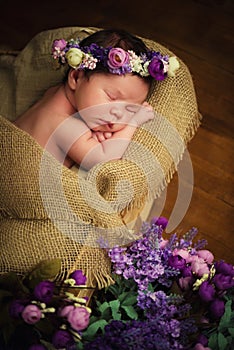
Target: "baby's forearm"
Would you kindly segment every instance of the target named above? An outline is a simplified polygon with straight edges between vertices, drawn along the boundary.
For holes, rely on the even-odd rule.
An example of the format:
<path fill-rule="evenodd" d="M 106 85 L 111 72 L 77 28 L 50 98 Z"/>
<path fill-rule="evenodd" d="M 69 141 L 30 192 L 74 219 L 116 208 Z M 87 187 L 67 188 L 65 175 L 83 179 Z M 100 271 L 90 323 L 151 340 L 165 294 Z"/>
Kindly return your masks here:
<path fill-rule="evenodd" d="M 129 144 L 137 127 L 128 125 L 122 129 L 118 131 L 113 133 L 111 138 L 105 139 L 104 141 L 96 143 L 84 158 L 82 162 L 82 166 L 87 169 L 89 169 L 95 165 L 99 163 L 108 161 L 116 159 L 121 159 Z"/>

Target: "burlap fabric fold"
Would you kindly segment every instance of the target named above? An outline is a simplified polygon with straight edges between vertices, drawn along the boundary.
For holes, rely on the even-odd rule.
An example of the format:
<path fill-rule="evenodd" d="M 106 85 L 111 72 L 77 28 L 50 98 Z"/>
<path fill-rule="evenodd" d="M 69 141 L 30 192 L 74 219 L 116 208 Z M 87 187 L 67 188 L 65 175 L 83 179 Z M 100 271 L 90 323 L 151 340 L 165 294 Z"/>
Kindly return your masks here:
<path fill-rule="evenodd" d="M 87 173 L 85 178 L 76 173 L 62 166 L 51 156 L 42 150 L 34 140 L 5 119 L 1 117 L 1 164 L 0 187 L 1 194 L 0 211 L 0 241 L 1 246 L 0 273 L 13 270 L 23 274 L 39 261 L 46 258 L 61 257 L 63 262 L 61 274 L 58 278 L 64 278 L 68 272 L 76 268 L 81 268 L 88 275 L 92 285 L 98 284 L 99 288 L 111 283 L 109 259 L 104 249 L 98 248 L 98 244 L 105 245 L 123 244 L 133 238 L 124 224 L 128 217 L 136 218 L 147 200 L 158 197 L 172 177 L 189 141 L 194 135 L 200 123 L 200 118 L 192 78 L 186 65 L 179 59 L 180 67 L 175 76 L 154 84 L 148 100 L 155 109 L 155 118 L 137 131 L 122 160 L 108 162 L 94 167 Z M 14 60 L 13 71 L 16 87 L 12 94 L 15 98 L 15 115 L 5 113 L 6 117 L 12 120 L 37 100 L 49 86 L 55 85 L 63 79 L 65 72 L 62 68 L 58 69 L 50 55 L 52 41 L 57 38 L 85 37 L 98 29 L 96 28 L 67 27 L 46 31 L 38 34 Z M 149 48 L 173 56 L 174 54 L 162 45 L 151 40 L 143 39 Z"/>

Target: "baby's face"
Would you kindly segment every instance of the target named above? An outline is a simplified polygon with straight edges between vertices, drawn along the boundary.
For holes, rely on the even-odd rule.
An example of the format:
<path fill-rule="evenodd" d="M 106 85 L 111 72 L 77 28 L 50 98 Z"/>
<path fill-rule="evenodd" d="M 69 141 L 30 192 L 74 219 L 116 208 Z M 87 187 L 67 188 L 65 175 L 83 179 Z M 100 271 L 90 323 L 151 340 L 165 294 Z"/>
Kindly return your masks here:
<path fill-rule="evenodd" d="M 128 74 L 119 76 L 119 75 L 108 74 L 100 73 L 94 74 L 88 79 L 80 72 L 77 82 L 77 86 L 75 92 L 75 100 L 77 109 L 83 119 L 92 130 L 99 131 L 109 131 L 114 132 L 122 129 L 132 118 L 133 114 L 137 112 L 141 105 L 146 99 L 149 89 L 149 85 L 141 78 L 135 75 Z"/>

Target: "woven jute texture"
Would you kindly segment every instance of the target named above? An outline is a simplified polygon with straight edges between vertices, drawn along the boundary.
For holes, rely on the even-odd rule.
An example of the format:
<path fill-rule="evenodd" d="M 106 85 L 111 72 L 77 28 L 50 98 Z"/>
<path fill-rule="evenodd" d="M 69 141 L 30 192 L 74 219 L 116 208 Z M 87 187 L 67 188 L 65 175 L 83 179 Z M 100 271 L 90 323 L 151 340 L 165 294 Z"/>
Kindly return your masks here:
<path fill-rule="evenodd" d="M 154 85 L 148 99 L 155 111 L 155 118 L 137 131 L 122 160 L 113 161 L 97 165 L 88 172 L 85 178 L 60 164 L 37 144 L 28 134 L 17 128 L 8 119 L 14 119 L 11 114 L 0 118 L 1 153 L 0 158 L 0 243 L 1 247 L 0 272 L 14 271 L 23 275 L 41 260 L 60 257 L 62 261 L 62 269 L 57 279 L 63 279 L 74 269 L 81 268 L 88 277 L 89 285 L 102 287 L 111 283 L 110 262 L 104 247 L 119 244 L 125 244 L 135 238 L 124 224 L 127 212 L 133 212 L 135 217 L 148 199 L 156 198 L 169 182 L 186 148 L 187 143 L 194 135 L 200 123 L 200 118 L 192 78 L 186 65 L 180 60 L 180 67 L 176 75 Z M 55 66 L 50 54 L 52 41 L 57 38 L 85 37 L 98 29 L 94 28 L 67 27 L 46 31 L 39 34 L 26 46 L 14 61 L 13 71 L 15 80 L 15 97 L 16 115 L 20 114 L 38 99 L 48 87 L 62 81 L 65 71 Z M 148 47 L 164 54 L 175 55 L 166 48 L 153 40 L 144 39 Z"/>

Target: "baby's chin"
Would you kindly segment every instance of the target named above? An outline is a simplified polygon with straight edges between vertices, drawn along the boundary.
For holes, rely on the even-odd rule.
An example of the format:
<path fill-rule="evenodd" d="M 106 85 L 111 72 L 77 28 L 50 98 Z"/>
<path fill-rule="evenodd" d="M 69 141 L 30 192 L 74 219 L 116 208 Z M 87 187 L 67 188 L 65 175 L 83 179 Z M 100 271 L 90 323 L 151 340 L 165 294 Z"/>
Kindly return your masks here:
<path fill-rule="evenodd" d="M 91 129 L 93 129 L 93 131 L 108 132 L 113 132 L 111 133 L 116 132 L 121 130 L 127 125 L 125 124 L 111 123 L 107 123 L 109 124 L 100 125 Z"/>

